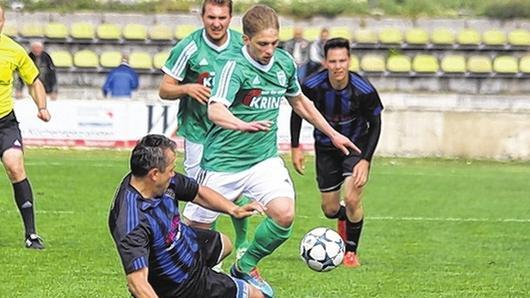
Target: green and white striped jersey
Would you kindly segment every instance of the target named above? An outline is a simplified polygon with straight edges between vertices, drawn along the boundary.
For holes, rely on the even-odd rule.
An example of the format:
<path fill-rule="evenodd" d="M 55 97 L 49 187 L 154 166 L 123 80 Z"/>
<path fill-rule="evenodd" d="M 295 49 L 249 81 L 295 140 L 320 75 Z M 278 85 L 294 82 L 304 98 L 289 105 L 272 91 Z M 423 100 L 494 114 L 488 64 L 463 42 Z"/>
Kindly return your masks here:
<path fill-rule="evenodd" d="M 273 123 L 270 131 L 253 133 L 230 130 L 214 125 L 208 133 L 204 148 L 203 158 L 201 162 L 201 167 L 206 170 L 222 172 L 235 172 L 245 170 L 264 160 L 278 155 L 277 150 L 277 121 L 281 100 L 288 96 L 295 96 L 301 93 L 296 73 L 296 66 L 292 57 L 285 50 L 277 49 L 268 65 L 263 65 L 251 58 L 245 46 L 237 51 L 226 52 L 219 56 L 216 71 L 217 75 L 214 80 L 214 86 L 210 102 L 218 102 L 227 106 L 233 115 L 247 122 L 262 120 L 269 120 Z"/>
<path fill-rule="evenodd" d="M 198 83 L 211 88 L 213 79 L 215 72 L 214 67 L 218 54 L 228 51 L 241 48 L 243 44 L 242 34 L 236 31 L 229 29 L 227 32 L 228 38 L 224 45 L 217 46 L 207 39 L 206 33 L 204 29 L 199 29 L 182 40 L 172 49 L 169 57 L 162 68 L 163 72 L 179 81 L 183 84 L 192 83 Z M 207 107 L 191 97 L 187 96 L 180 99 L 178 115 L 178 134 L 192 142 L 201 144 L 205 141 L 205 136 L 212 123 L 207 118 Z"/>

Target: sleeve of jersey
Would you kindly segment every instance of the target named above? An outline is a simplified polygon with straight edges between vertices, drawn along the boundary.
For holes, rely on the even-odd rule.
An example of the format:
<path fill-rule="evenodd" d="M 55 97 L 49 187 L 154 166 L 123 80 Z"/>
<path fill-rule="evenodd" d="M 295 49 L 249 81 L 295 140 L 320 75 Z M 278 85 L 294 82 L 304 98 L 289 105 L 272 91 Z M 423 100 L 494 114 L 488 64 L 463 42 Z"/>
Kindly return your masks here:
<path fill-rule="evenodd" d="M 302 118 L 293 110 L 291 114 L 290 123 L 291 148 L 296 148 L 300 146 L 299 142 L 302 124 Z M 310 97 L 310 89 L 309 89 L 304 85 L 302 85 L 302 91 L 311 101 L 313 97 Z"/>
<path fill-rule="evenodd" d="M 289 55 L 289 57 L 293 65 L 292 72 L 290 76 L 288 84 L 288 88 L 285 95 L 289 97 L 292 97 L 300 95 L 302 93 L 297 74 L 297 67 L 295 62 L 293 58 Z"/>
<path fill-rule="evenodd" d="M 192 178 L 187 177 L 179 173 L 176 173 L 172 180 L 171 185 L 175 193 L 176 199 L 180 201 L 190 201 L 194 200 L 198 193 L 199 185 L 196 181 Z"/>
<path fill-rule="evenodd" d="M 39 70 L 29 56 L 24 52 L 20 53 L 20 58 L 18 68 L 19 75 L 26 85 L 28 85 L 33 84 L 33 83 L 37 78 L 39 74 Z"/>
<path fill-rule="evenodd" d="M 149 248 L 149 231 L 145 224 L 142 224 L 139 219 L 139 213 L 135 204 L 126 204 L 124 202 L 117 217 L 113 228 L 111 232 L 117 247 L 126 275 L 144 268 L 148 267 Z"/>
<path fill-rule="evenodd" d="M 376 90 L 371 86 L 373 88 L 373 92 L 367 94 L 361 103 L 362 112 L 365 116 L 369 123 L 368 136 L 368 140 L 365 149 L 363 153 L 363 158 L 369 161 L 371 161 L 375 152 L 380 137 L 381 131 L 381 113 L 383 109 L 383 106 Z"/>
<path fill-rule="evenodd" d="M 170 55 L 162 68 L 163 72 L 168 75 L 179 81 L 183 81 L 186 71 L 188 68 L 190 58 L 194 55 L 197 50 L 197 46 L 195 42 L 191 41 L 184 40 L 180 42 L 171 50 Z"/>
<path fill-rule="evenodd" d="M 228 107 L 234 102 L 236 95 L 239 90 L 241 86 L 241 81 L 237 73 L 237 64 L 235 60 L 230 60 L 225 63 L 220 63 L 216 65 L 215 75 L 212 93 L 213 95 L 209 98 L 209 103 L 218 102 L 223 104 Z"/>
<path fill-rule="evenodd" d="M 383 110 L 383 106 L 379 96 L 377 92 L 373 88 L 373 92 L 366 94 L 361 102 L 361 110 L 364 115 L 368 118 L 375 116 L 379 116 Z"/>

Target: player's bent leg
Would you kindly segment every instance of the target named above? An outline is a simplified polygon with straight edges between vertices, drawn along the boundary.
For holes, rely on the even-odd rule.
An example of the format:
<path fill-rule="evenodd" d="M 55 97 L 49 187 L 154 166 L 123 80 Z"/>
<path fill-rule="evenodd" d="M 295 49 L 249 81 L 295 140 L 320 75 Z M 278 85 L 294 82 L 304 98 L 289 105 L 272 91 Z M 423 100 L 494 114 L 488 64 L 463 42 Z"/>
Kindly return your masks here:
<path fill-rule="evenodd" d="M 236 259 L 239 259 L 244 253 L 247 249 L 249 244 L 247 240 L 247 236 L 248 228 L 249 218 L 238 219 L 233 217 L 231 218 L 235 233 L 235 237 L 234 244 L 236 251 Z M 238 206 L 242 206 L 249 203 L 251 200 L 246 197 L 240 197 L 233 202 Z"/>
<path fill-rule="evenodd" d="M 345 195 L 344 197 L 344 201 L 346 205 L 346 211 L 348 219 L 353 222 L 358 222 L 362 219 L 364 214 L 363 211 L 361 199 L 362 192 L 362 188 L 356 187 L 353 182 L 353 177 L 350 176 L 345 179 L 344 191 Z"/>
<path fill-rule="evenodd" d="M 291 226 L 294 220 L 295 212 L 294 200 L 292 198 L 284 197 L 281 197 L 273 199 L 266 204 L 266 214 L 280 226 L 286 228 Z"/>
<path fill-rule="evenodd" d="M 353 181 L 353 177 L 349 176 L 345 181 L 345 196 L 344 200 L 346 204 L 347 217 L 346 224 L 346 252 L 343 263 L 347 267 L 355 268 L 360 266 L 360 264 L 357 252 L 359 246 L 359 242 L 363 225 L 363 221 L 364 213 L 361 200 L 362 188 L 355 187 Z"/>
<path fill-rule="evenodd" d="M 9 178 L 12 183 L 20 182 L 26 178 L 26 174 L 24 166 L 23 151 L 19 148 L 12 148 L 6 150 L 2 155 L 2 162 L 4 165 L 7 174 Z"/>
<path fill-rule="evenodd" d="M 326 217 L 332 219 L 339 218 L 340 216 L 341 207 L 340 202 L 340 191 L 334 191 L 330 192 L 322 192 L 321 195 L 321 208 L 323 212 Z"/>
<path fill-rule="evenodd" d="M 248 293 L 249 293 L 248 297 L 251 298 L 263 298 L 265 297 L 263 293 L 257 288 L 249 284 L 248 285 Z"/>
<path fill-rule="evenodd" d="M 184 161 L 183 163 L 185 172 L 187 176 L 198 180 L 198 174 L 200 171 L 200 163 L 203 153 L 203 145 L 191 142 L 185 139 L 184 142 Z"/>
<path fill-rule="evenodd" d="M 22 150 L 19 148 L 12 148 L 5 151 L 2 156 L 2 161 L 5 167 L 7 175 L 12 182 L 15 200 L 23 221 L 25 229 L 25 244 L 26 248 L 37 249 L 44 249 L 44 245 L 41 237 L 36 234 L 34 207 L 34 200 L 31 186 L 28 179 L 27 180 L 24 167 L 23 154 Z"/>
<path fill-rule="evenodd" d="M 230 255 L 233 249 L 233 246 L 231 241 L 228 236 L 224 235 L 225 234 L 221 234 L 222 250 L 220 258 L 220 261 L 224 260 L 228 255 Z"/>

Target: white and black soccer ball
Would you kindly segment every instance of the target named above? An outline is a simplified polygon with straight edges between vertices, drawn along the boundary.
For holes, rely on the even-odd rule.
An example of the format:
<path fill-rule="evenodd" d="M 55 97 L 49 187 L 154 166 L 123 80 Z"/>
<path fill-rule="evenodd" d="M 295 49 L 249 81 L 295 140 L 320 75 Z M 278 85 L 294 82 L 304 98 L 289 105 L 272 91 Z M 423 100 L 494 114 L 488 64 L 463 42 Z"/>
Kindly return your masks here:
<path fill-rule="evenodd" d="M 300 256 L 308 266 L 310 269 L 320 272 L 324 272 L 332 270 L 341 264 L 343 260 L 345 251 L 345 245 L 338 233 L 328 228 L 320 227 L 312 230 L 306 233 L 300 244 Z"/>

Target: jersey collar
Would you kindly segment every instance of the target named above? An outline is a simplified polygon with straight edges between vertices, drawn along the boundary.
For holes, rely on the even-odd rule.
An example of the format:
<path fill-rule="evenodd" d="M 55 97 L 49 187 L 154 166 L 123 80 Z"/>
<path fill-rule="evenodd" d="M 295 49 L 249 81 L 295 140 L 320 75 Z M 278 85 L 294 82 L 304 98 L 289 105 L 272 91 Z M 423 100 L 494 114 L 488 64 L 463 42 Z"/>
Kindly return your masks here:
<path fill-rule="evenodd" d="M 203 29 L 202 32 L 202 37 L 205 42 L 209 47 L 218 52 L 220 52 L 226 49 L 230 43 L 231 35 L 230 29 L 227 29 L 227 39 L 223 45 L 219 46 L 218 46 L 210 41 L 207 36 L 206 33 L 206 29 Z"/>
<path fill-rule="evenodd" d="M 274 63 L 274 55 L 271 59 L 267 65 L 263 65 L 258 62 L 252 58 L 248 52 L 247 46 L 243 46 L 241 50 L 245 58 L 255 67 L 262 71 L 267 72 L 271 69 Z"/>

